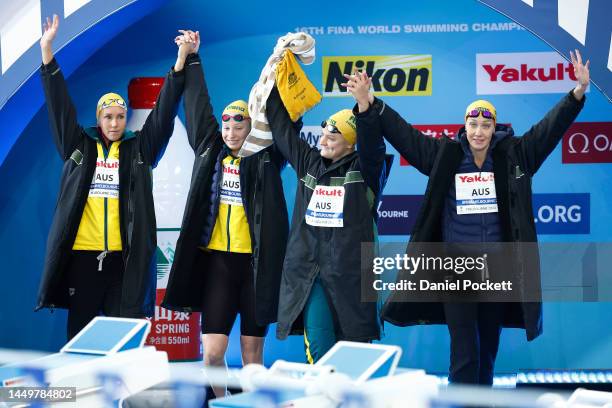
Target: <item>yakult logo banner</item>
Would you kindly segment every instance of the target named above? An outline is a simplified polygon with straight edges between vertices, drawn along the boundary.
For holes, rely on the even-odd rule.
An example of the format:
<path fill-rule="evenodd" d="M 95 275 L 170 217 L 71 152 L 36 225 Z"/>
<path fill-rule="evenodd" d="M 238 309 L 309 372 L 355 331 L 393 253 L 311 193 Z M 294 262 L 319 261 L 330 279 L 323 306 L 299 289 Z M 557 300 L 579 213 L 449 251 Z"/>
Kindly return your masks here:
<path fill-rule="evenodd" d="M 612 163 L 612 122 L 588 122 L 586 123 L 574 123 L 564 135 L 562 143 L 562 163 Z"/>
<path fill-rule="evenodd" d="M 533 194 L 533 206 L 536 229 L 538 234 L 590 234 L 590 194 L 586 193 L 572 193 L 562 194 L 559 193 L 555 194 Z"/>
<path fill-rule="evenodd" d="M 378 204 L 377 211 L 378 217 L 378 231 L 380 235 L 407 235 L 411 234 L 419 210 L 423 200 L 423 195 L 384 195 Z"/>
<path fill-rule="evenodd" d="M 576 79 L 573 72 L 573 66 L 555 52 L 534 52 L 530 53 L 504 53 L 476 54 L 477 95 L 498 94 L 526 94 L 565 93 L 574 88 Z"/>
<path fill-rule="evenodd" d="M 606 0 L 535 0 L 510 1 L 504 0 L 479 0 L 506 16 L 519 23 L 569 59 L 568 51 L 578 49 L 583 56 L 588 56 L 591 62 L 591 79 L 596 86 L 603 91 L 610 102 L 612 95 L 612 49 L 609 20 L 610 10 L 610 2 Z"/>
<path fill-rule="evenodd" d="M 375 96 L 430 96 L 432 92 L 432 55 L 389 55 L 387 56 L 323 56 L 323 96 L 351 96 L 346 89 L 339 85 L 347 81 L 342 74 L 351 74 L 356 69 L 365 71 L 372 79 L 372 89 Z"/>

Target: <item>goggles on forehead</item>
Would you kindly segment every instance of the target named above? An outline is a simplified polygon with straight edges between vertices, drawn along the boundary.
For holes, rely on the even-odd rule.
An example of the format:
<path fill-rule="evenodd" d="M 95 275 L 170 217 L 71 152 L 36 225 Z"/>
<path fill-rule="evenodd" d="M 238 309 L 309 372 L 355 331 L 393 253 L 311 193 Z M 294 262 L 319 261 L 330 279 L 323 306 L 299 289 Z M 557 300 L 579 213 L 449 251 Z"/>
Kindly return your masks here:
<path fill-rule="evenodd" d="M 237 122 L 241 122 L 246 119 L 247 119 L 244 115 L 240 114 L 233 115 L 227 114 L 223 114 L 222 117 L 221 116 L 223 122 L 227 122 L 231 119 L 233 119 Z"/>
<path fill-rule="evenodd" d="M 321 123 L 321 127 L 328 130 L 331 133 L 337 134 L 341 134 L 341 131 L 334 125 L 328 124 L 326 120 Z"/>
<path fill-rule="evenodd" d="M 100 109 L 104 109 L 111 106 L 116 105 L 125 109 L 127 109 L 124 99 L 114 98 L 113 99 L 109 99 L 102 102 Z"/>
<path fill-rule="evenodd" d="M 495 120 L 494 116 L 489 110 L 485 108 L 480 107 L 469 111 L 466 115 L 466 117 L 470 117 L 475 118 L 479 116 L 481 114 L 483 118 Z"/>

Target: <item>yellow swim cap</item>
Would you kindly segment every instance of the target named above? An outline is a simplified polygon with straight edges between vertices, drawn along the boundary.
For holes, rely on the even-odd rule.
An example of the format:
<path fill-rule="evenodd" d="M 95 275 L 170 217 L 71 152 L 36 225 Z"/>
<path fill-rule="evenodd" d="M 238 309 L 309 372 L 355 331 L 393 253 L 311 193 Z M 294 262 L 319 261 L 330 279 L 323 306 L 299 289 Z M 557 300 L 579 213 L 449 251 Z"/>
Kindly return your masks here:
<path fill-rule="evenodd" d="M 332 115 L 327 119 L 327 125 L 331 125 L 337 127 L 344 139 L 351 145 L 355 145 L 356 141 L 356 120 L 354 115 L 352 111 L 348 109 L 343 110 L 339 111 Z"/>
<path fill-rule="evenodd" d="M 226 106 L 222 113 L 222 119 L 224 122 L 237 115 L 243 117 L 239 121 L 250 118 L 249 114 L 248 105 L 244 100 L 237 100 L 232 102 Z"/>
<path fill-rule="evenodd" d="M 494 106 L 489 102 L 485 100 L 476 100 L 467 106 L 465 114 L 465 120 L 469 117 L 477 117 L 481 115 L 483 118 L 492 119 L 496 123 L 496 110 Z"/>
<path fill-rule="evenodd" d="M 114 93 L 107 93 L 100 98 L 97 104 L 96 114 L 96 118 L 98 119 L 101 111 L 106 108 L 114 106 L 120 107 L 127 111 L 127 105 L 123 97 L 118 94 Z"/>

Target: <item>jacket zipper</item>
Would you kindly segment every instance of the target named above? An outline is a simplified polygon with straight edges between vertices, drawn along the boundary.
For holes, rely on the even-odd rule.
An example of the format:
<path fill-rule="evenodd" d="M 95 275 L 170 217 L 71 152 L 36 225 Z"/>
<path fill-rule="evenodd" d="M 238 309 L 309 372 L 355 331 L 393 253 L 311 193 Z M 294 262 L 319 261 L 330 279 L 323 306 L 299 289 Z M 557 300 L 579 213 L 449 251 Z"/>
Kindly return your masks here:
<path fill-rule="evenodd" d="M 226 227 L 227 233 L 227 252 L 231 252 L 230 249 L 230 225 L 231 209 L 231 205 L 228 204 L 227 219 Z"/>
<path fill-rule="evenodd" d="M 485 213 L 481 213 L 481 242 L 487 242 L 486 235 L 486 222 L 485 218 L 486 214 Z M 482 171 L 479 172 L 479 177 L 482 177 Z M 483 165 L 484 167 L 484 162 Z"/>
<path fill-rule="evenodd" d="M 108 198 L 104 196 L 104 250 L 96 257 L 99 262 L 98 267 L 98 271 L 102 271 L 103 266 L 103 262 L 108 252 L 108 222 L 107 218 L 108 214 Z M 102 141 L 101 143 L 104 157 L 104 161 L 106 164 L 109 152 L 112 147 L 112 142 L 109 143 L 108 150 Z"/>
<path fill-rule="evenodd" d="M 230 227 L 231 211 L 231 204 L 228 204 L 227 220 L 226 224 L 227 238 L 227 252 L 232 252 L 230 251 L 231 245 Z M 232 163 L 233 166 L 235 158 L 234 160 L 233 157 L 230 163 L 231 165 Z"/>

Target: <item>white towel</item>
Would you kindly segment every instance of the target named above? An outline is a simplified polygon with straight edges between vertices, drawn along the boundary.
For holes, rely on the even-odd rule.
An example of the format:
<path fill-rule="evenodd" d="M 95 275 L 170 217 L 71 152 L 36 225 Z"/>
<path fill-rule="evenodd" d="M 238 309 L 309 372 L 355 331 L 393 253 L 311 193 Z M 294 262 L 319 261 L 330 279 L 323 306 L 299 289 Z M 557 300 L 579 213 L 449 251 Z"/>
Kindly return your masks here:
<path fill-rule="evenodd" d="M 291 33 L 279 38 L 271 56 L 268 59 L 261 72 L 259 79 L 252 88 L 249 96 L 248 107 L 252 122 L 251 131 L 245 140 L 239 152 L 239 157 L 246 157 L 258 152 L 269 146 L 273 143 L 272 135 L 270 129 L 266 116 L 266 102 L 275 83 L 276 75 L 276 68 L 278 64 L 282 59 L 286 50 L 290 50 L 300 61 L 306 65 L 313 64 L 315 57 L 315 41 L 310 35 L 303 32 Z"/>

